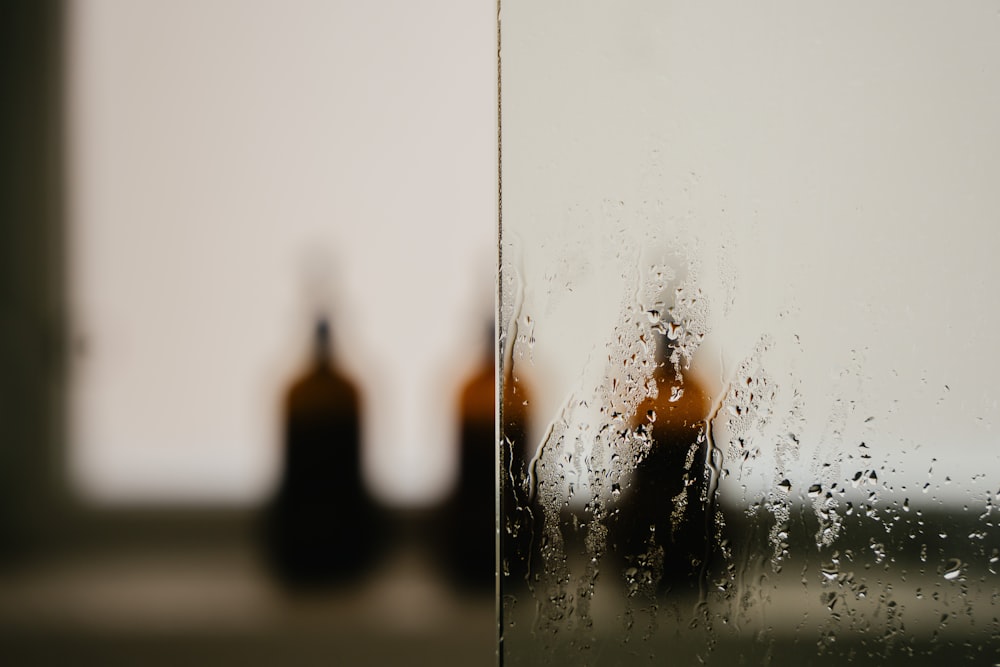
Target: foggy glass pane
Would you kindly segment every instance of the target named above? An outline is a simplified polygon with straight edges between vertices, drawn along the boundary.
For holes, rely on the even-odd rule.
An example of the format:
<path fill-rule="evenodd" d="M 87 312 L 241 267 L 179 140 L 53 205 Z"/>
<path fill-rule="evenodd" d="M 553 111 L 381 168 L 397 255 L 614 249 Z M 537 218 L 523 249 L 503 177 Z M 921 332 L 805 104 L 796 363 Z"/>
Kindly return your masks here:
<path fill-rule="evenodd" d="M 1000 229 L 1000 9 L 987 3 L 881 2 L 726 4 L 655 2 L 538 3 L 504 0 L 501 6 L 501 417 L 500 616 L 502 664 L 638 665 L 643 664 L 930 664 L 949 658 L 994 665 L 1000 652 L 1000 563 L 997 350 Z"/>

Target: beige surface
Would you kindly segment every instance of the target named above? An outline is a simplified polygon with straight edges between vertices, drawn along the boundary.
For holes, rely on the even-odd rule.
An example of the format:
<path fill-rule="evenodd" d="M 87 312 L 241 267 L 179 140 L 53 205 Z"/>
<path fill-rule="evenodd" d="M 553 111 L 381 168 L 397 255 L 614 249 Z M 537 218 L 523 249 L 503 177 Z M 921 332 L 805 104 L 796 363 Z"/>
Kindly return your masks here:
<path fill-rule="evenodd" d="M 495 657 L 493 596 L 467 596 L 452 590 L 418 552 L 404 551 L 389 558 L 383 566 L 355 584 L 334 592 L 288 597 L 269 580 L 246 550 L 233 549 L 202 553 L 108 555 L 39 564 L 0 576 L 0 659 L 5 664 L 136 664 L 239 664 L 470 665 L 491 664 Z"/>

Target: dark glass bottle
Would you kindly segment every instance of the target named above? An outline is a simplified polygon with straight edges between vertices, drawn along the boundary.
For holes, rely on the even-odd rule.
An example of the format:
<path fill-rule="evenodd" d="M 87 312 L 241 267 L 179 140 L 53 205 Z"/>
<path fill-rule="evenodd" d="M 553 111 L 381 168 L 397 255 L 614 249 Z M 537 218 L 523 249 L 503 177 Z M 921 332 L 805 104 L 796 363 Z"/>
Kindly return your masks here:
<path fill-rule="evenodd" d="M 495 471 L 496 467 L 495 426 L 495 377 L 491 326 L 480 364 L 461 390 L 459 397 L 460 430 L 459 477 L 456 489 L 446 504 L 447 558 L 449 571 L 456 583 L 473 589 L 490 590 L 494 586 L 495 558 L 495 533 L 491 529 L 495 524 Z"/>
<path fill-rule="evenodd" d="M 283 468 L 277 492 L 267 512 L 266 538 L 270 563 L 281 580 L 292 586 L 316 586 L 345 579 L 361 572 L 373 559 L 378 533 L 376 508 L 367 495 L 361 475 L 360 401 L 354 385 L 337 371 L 332 362 L 330 328 L 326 319 L 320 319 L 315 326 L 313 362 L 304 375 L 293 383 L 285 396 Z"/>
<path fill-rule="evenodd" d="M 696 593 L 712 539 L 708 522 L 706 442 L 704 436 L 704 424 L 711 408 L 711 399 L 693 374 L 682 372 L 679 378 L 670 357 L 674 348 L 669 339 L 664 336 L 658 343 L 657 366 L 654 375 L 658 389 L 656 397 L 647 399 L 637 410 L 633 428 L 650 442 L 648 453 L 638 464 L 624 489 L 610 525 L 611 549 L 618 557 L 619 565 L 660 594 L 670 591 Z"/>
<path fill-rule="evenodd" d="M 461 390 L 459 397 L 460 421 L 460 473 L 457 488 L 446 504 L 446 522 L 449 571 L 457 583 L 471 589 L 493 592 L 496 582 L 497 550 L 497 473 L 498 469 L 496 384 L 494 350 L 494 330 L 492 325 L 488 331 L 480 364 Z M 508 373 L 504 397 L 505 435 L 516 444 L 503 447 L 500 470 L 507 475 L 524 469 L 524 437 L 527 412 L 527 397 L 522 387 L 517 387 Z M 509 477 L 505 477 L 503 486 L 505 506 L 515 500 Z M 509 555 L 520 553 L 524 549 L 515 549 Z M 506 543 L 511 538 L 508 532 L 503 538 Z M 527 529 L 520 539 L 527 537 Z"/>

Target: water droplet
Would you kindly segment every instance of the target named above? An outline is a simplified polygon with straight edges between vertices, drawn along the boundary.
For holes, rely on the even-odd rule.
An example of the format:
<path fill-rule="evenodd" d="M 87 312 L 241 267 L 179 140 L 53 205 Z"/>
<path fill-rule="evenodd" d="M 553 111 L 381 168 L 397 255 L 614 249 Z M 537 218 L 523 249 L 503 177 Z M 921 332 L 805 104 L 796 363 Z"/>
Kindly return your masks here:
<path fill-rule="evenodd" d="M 950 558 L 946 563 L 943 574 L 944 580 L 953 581 L 961 577 L 963 564 L 958 558 Z"/>
<path fill-rule="evenodd" d="M 814 498 L 819 496 L 822 492 L 822 488 L 820 484 L 814 484 L 809 487 L 808 492 L 807 492 L 809 496 Z"/>
<path fill-rule="evenodd" d="M 782 480 L 782 481 L 778 483 L 778 487 L 784 491 L 785 493 L 789 493 L 791 489 L 791 482 L 787 478 Z"/>
<path fill-rule="evenodd" d="M 682 387 L 675 386 L 671 388 L 671 395 L 669 399 L 670 402 L 675 402 L 679 400 L 683 395 L 684 391 Z"/>

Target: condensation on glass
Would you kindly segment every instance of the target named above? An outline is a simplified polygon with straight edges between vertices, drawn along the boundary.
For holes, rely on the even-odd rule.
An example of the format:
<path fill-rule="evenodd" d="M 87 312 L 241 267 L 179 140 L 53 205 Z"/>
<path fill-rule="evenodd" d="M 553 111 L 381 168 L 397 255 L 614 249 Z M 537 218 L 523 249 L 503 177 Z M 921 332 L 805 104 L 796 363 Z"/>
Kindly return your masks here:
<path fill-rule="evenodd" d="M 998 314 L 995 295 L 1000 276 L 1000 8 L 986 3 L 905 2 L 754 5 L 656 2 L 539 3 L 505 0 L 501 4 L 501 380 L 500 653 L 504 665 L 777 664 L 931 664 L 947 658 L 994 665 L 1000 655 L 1000 507 Z"/>

